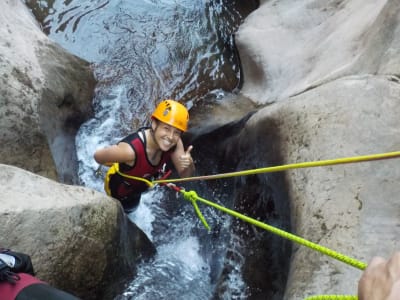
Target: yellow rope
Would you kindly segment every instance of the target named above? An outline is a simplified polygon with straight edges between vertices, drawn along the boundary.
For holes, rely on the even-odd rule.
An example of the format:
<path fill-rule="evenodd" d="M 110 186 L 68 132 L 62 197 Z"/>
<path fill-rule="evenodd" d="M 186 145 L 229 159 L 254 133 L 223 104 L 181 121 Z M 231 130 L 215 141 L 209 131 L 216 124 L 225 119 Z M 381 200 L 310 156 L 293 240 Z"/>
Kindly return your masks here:
<path fill-rule="evenodd" d="M 119 174 L 125 177 L 137 180 L 143 181 L 151 187 L 158 183 L 169 183 L 181 181 L 188 181 L 204 179 L 217 179 L 229 177 L 240 176 L 270 172 L 274 172 L 298 168 L 315 167 L 359 162 L 395 158 L 400 157 L 400 151 L 392 152 L 361 156 L 351 157 L 328 160 L 309 162 L 298 163 L 279 166 L 262 168 L 221 174 L 183 178 L 173 179 L 156 180 L 152 182 L 143 178 L 127 175 L 118 171 Z M 209 228 L 205 220 L 197 206 L 196 201 L 197 200 L 231 215 L 256 226 L 264 229 L 285 238 L 293 241 L 336 259 L 363 270 L 366 268 L 366 264 L 329 249 L 274 227 L 251 218 L 202 198 L 198 196 L 194 191 L 187 192 L 182 189 L 180 191 L 184 194 L 185 198 L 191 201 L 195 208 L 197 214 L 207 229 Z"/>
<path fill-rule="evenodd" d="M 166 183 L 183 182 L 199 180 L 221 179 L 224 178 L 241 176 L 257 174 L 262 173 L 283 171 L 285 170 L 302 168 L 315 167 L 334 165 L 378 160 L 396 158 L 400 157 L 400 150 L 395 152 L 391 152 L 376 154 L 360 156 L 342 158 L 327 160 L 308 162 L 296 163 L 278 166 L 268 167 L 255 169 L 211 175 L 199 176 L 182 178 L 170 179 L 157 180 L 153 181 L 154 184 L 159 183 Z"/>
<path fill-rule="evenodd" d="M 242 220 L 256 226 L 292 241 L 331 257 L 362 270 L 366 269 L 366 264 L 362 262 L 344 255 L 325 247 L 312 242 L 300 237 L 254 219 L 222 206 L 215 203 L 207 200 L 198 196 L 195 191 L 188 192 L 182 189 L 181 191 L 184 195 L 185 199 L 192 201 L 192 204 L 194 198 L 198 201 L 215 208 L 226 213 Z"/>
<path fill-rule="evenodd" d="M 367 264 L 347 256 L 325 247 L 312 242 L 300 237 L 254 219 L 246 216 L 235 211 L 207 200 L 198 196 L 195 191 L 186 191 L 183 189 L 178 190 L 181 192 L 186 200 L 191 201 L 194 206 L 196 213 L 204 225 L 208 230 L 210 229 L 204 217 L 201 213 L 197 205 L 196 201 L 199 201 L 205 204 L 213 207 L 217 209 L 251 224 L 287 239 L 331 257 L 362 270 L 366 269 Z M 358 300 L 358 296 L 348 295 L 318 295 L 305 298 L 304 300 Z"/>
<path fill-rule="evenodd" d="M 154 187 L 154 182 L 152 182 L 144 178 L 140 177 L 133 176 L 125 174 L 119 171 L 119 169 L 117 169 L 117 173 L 122 176 L 130 179 L 141 181 L 146 183 L 150 188 Z"/>
<path fill-rule="evenodd" d="M 185 199 L 191 201 L 195 209 L 195 211 L 197 215 L 207 230 L 211 230 L 209 226 L 197 205 L 196 200 L 198 200 L 198 197 L 196 192 L 194 191 L 190 191 L 186 192 L 186 191 L 182 189 L 178 190 L 183 193 Z"/>
<path fill-rule="evenodd" d="M 305 300 L 358 300 L 358 297 L 353 295 L 314 295 L 316 296 L 311 296 L 304 299 Z"/>
<path fill-rule="evenodd" d="M 202 180 L 219 179 L 238 176 L 243 176 L 271 172 L 277 172 L 292 169 L 314 167 L 334 165 L 386 159 L 395 158 L 400 157 L 400 151 L 361 156 L 350 157 L 328 160 L 298 163 L 240 171 L 220 174 L 201 176 L 172 179 L 166 179 L 150 181 L 144 178 L 132 176 L 118 172 L 121 176 L 145 182 L 150 187 L 160 183 L 169 183 Z M 198 207 L 196 201 L 199 201 L 251 224 L 287 239 L 314 250 L 362 270 L 366 268 L 367 264 L 302 238 L 295 235 L 256 220 L 207 200 L 198 196 L 195 191 L 187 191 L 180 189 L 183 194 L 185 199 L 191 201 L 199 218 L 206 228 L 210 229 L 204 217 Z M 305 300 L 357 300 L 358 296 L 346 295 L 319 295 L 306 298 Z"/>

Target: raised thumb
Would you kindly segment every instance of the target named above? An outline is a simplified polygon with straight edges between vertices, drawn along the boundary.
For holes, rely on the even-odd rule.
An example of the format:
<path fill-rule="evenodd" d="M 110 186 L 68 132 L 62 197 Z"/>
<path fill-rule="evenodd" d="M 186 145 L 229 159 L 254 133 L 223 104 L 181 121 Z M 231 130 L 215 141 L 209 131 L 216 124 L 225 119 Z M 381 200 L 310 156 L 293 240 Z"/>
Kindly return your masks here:
<path fill-rule="evenodd" d="M 194 146 L 190 145 L 185 152 L 185 154 L 190 154 L 191 150 L 192 152 L 193 147 Z"/>

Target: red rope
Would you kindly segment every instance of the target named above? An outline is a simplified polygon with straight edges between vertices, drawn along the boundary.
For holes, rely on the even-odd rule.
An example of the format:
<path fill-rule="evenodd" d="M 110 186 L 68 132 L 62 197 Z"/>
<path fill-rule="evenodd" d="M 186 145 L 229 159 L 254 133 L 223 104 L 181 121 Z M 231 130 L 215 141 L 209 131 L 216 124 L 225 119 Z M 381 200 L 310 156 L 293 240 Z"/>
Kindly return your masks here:
<path fill-rule="evenodd" d="M 161 183 L 161 185 L 166 186 L 176 191 L 177 192 L 179 192 L 183 189 L 179 187 L 172 183 Z M 173 171 L 169 170 L 161 177 L 161 180 L 167 179 L 171 174 L 172 172 Z"/>

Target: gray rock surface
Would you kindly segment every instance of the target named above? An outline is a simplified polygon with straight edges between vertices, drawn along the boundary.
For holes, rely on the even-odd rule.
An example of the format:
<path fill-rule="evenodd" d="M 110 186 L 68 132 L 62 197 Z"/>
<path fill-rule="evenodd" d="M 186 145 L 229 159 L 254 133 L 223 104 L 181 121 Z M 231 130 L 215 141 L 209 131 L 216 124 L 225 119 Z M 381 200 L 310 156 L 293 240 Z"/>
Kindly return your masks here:
<path fill-rule="evenodd" d="M 399 107 L 400 85 L 384 76 L 355 76 L 337 80 L 293 98 L 260 110 L 251 118 L 243 131 L 243 135 L 256 129 L 267 120 L 277 126 L 269 130 L 277 131 L 281 141 L 277 146 L 282 156 L 285 164 L 332 159 L 398 151 L 400 147 L 400 130 Z M 285 172 L 287 178 L 293 230 L 295 234 L 366 263 L 375 255 L 388 256 L 399 247 L 399 219 L 400 205 L 398 199 L 400 189 L 397 183 L 400 178 L 400 159 L 387 160 L 313 168 L 297 169 Z M 358 278 L 361 274 L 360 270 L 302 246 L 295 246 L 292 256 L 290 274 L 285 299 L 303 299 L 307 296 L 318 294 L 356 294 Z"/>
<path fill-rule="evenodd" d="M 116 200 L 108 197 L 103 194 L 86 188 L 61 184 L 46 178 L 12 166 L 0 164 L 0 192 L 1 196 L 0 215 L 1 222 L 0 231 L 0 246 L 30 255 L 37 277 L 58 288 L 74 294 L 83 299 L 112 299 L 111 295 L 133 276 L 137 262 L 154 254 L 155 250 L 152 244 L 141 230 L 129 220 Z"/>
<path fill-rule="evenodd" d="M 110 299 L 126 280 L 132 278 L 138 260 L 154 253 L 155 249 L 144 233 L 128 220 L 118 204 L 103 194 L 81 187 L 61 184 L 56 182 L 78 183 L 75 135 L 79 127 L 91 115 L 91 105 L 95 81 L 88 63 L 70 54 L 47 38 L 21 0 L 5 0 L 0 2 L 0 74 L 1 78 L 0 93 L 0 209 L 1 226 L 0 231 L 0 246 L 30 255 L 38 278 L 56 287 L 74 294 L 84 299 Z"/>
<path fill-rule="evenodd" d="M 75 147 L 75 135 L 78 128 L 91 115 L 91 104 L 95 81 L 88 63 L 70 54 L 48 39 L 22 1 L 6 0 L 0 2 L 0 20 L 2 24 L 0 28 L 0 74 L 1 78 L 0 93 L 0 142 L 2 146 L 0 150 L 0 162 L 17 166 L 22 168 L 65 183 L 78 183 L 76 154 Z"/>
<path fill-rule="evenodd" d="M 282 163 L 304 162 L 396 151 L 400 149 L 399 125 L 400 3 L 395 0 L 363 0 L 333 1 L 329 0 L 281 1 L 261 1 L 261 7 L 248 16 L 236 36 L 244 72 L 244 85 L 239 97 L 255 103 L 241 108 L 244 115 L 248 110 L 259 109 L 229 141 L 218 140 L 227 152 L 239 146 L 241 153 L 273 131 L 274 141 L 265 140 L 263 152 L 279 156 Z M 4 25 L 0 29 L 0 70 L 3 82 L 0 88 L 1 162 L 24 168 L 51 178 L 57 178 L 55 169 L 75 159 L 59 151 L 67 148 L 82 117 L 88 115 L 90 76 L 85 74 L 88 66 L 72 57 L 56 54 L 49 60 L 47 54 L 62 51 L 48 41 L 19 1 L 4 0 L 0 4 L 0 18 Z M 387 256 L 399 248 L 399 159 L 286 171 L 285 175 L 293 233 L 367 263 L 373 255 Z M 60 287 L 75 274 L 62 274 L 64 267 L 76 267 L 95 249 L 106 249 L 97 256 L 104 266 L 109 248 L 98 237 L 122 236 L 117 228 L 119 211 L 115 203 L 101 194 L 78 187 L 64 186 L 8 166 L 1 166 L 0 180 L 7 186 L 2 189 L 2 207 L 0 213 L 7 222 L 0 235 L 21 251 L 31 252 L 41 276 Z M 284 299 L 296 300 L 317 294 L 356 294 L 357 282 L 362 271 L 301 246 L 294 245 Z M 216 109 L 214 119 L 231 121 L 233 115 L 240 119 L 240 110 Z M 80 72 L 77 82 L 65 80 L 64 72 Z M 93 274 L 86 286 L 95 287 L 101 275 Z M 269 157 L 259 156 L 253 158 L 259 164 L 267 163 Z M 254 263 L 245 265 L 246 274 L 251 274 Z M 83 291 L 82 285 L 72 285 L 70 290 Z M 33 236 L 22 236 L 29 227 Z M 60 273 L 63 282 L 54 281 Z M 63 178 L 74 178 L 69 171 Z M 15 19 L 22 23 L 17 30 Z M 264 135 L 258 138 L 248 132 Z M 249 286 L 258 287 L 253 281 Z"/>
<path fill-rule="evenodd" d="M 283 164 L 330 159 L 396 151 L 400 150 L 400 110 L 399 60 L 400 2 L 390 0 L 372 1 L 263 1 L 260 7 L 247 18 L 237 34 L 237 41 L 244 69 L 244 83 L 242 95 L 259 104 L 270 104 L 256 113 L 241 132 L 243 143 L 251 130 L 261 130 L 265 123 L 276 124 L 274 128 L 281 142 L 275 146 L 283 157 Z M 293 231 L 300 236 L 367 263 L 375 255 L 388 256 L 394 251 L 399 249 L 399 159 L 382 161 L 287 171 L 287 178 Z M 307 296 L 318 294 L 357 294 L 357 281 L 362 271 L 306 248 L 294 246 L 285 299 L 303 299 Z"/>
<path fill-rule="evenodd" d="M 236 41 L 242 61 L 244 74 L 244 85 L 241 92 L 257 103 L 269 103 L 287 98 L 341 77 L 351 75 L 376 74 L 398 74 L 399 66 L 400 41 L 398 16 L 399 12 L 399 2 L 395 0 L 362 0 L 340 1 L 322 0 L 294 1 L 290 0 L 282 1 L 262 1 L 259 8 L 247 17 L 236 36 Z"/>

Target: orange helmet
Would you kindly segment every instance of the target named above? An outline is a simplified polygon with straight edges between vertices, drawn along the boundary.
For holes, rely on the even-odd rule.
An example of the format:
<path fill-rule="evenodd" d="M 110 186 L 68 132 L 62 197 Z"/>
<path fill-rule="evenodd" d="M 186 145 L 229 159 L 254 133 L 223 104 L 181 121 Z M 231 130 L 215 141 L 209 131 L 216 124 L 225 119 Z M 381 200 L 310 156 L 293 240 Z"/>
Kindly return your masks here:
<path fill-rule="evenodd" d="M 173 100 L 163 100 L 156 108 L 153 113 L 151 117 L 174 127 L 182 131 L 186 131 L 188 126 L 189 116 L 188 111 L 185 106 L 178 102 Z"/>

